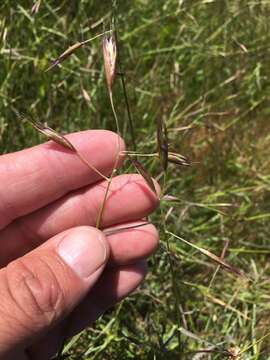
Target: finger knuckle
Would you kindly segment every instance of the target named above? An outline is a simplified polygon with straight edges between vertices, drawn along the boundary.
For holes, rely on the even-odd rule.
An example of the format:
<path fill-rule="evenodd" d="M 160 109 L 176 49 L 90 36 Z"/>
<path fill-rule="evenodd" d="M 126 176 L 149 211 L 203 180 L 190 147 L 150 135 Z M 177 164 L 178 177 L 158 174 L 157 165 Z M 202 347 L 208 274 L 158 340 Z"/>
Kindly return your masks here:
<path fill-rule="evenodd" d="M 12 263 L 7 266 L 6 277 L 8 289 L 11 298 L 17 310 L 19 308 L 23 315 L 25 317 L 33 323 L 36 323 L 37 326 L 43 327 L 52 324 L 56 318 L 58 318 L 65 307 L 64 302 L 65 297 L 62 289 L 53 271 L 47 262 L 43 259 L 39 259 L 33 266 L 30 266 L 21 260 Z"/>

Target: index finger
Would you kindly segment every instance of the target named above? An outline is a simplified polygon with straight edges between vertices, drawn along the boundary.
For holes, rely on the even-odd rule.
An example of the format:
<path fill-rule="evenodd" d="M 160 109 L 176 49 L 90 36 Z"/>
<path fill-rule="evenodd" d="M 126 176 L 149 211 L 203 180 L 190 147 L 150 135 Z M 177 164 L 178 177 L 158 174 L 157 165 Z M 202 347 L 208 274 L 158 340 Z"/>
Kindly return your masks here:
<path fill-rule="evenodd" d="M 94 170 L 90 170 L 79 158 L 76 154 L 50 141 L 46 143 L 24 150 L 15 153 L 3 155 L 0 158 L 0 229 L 4 227 L 16 218 L 32 212 L 58 199 L 69 192 L 100 180 L 100 176 Z M 115 133 L 104 130 L 90 130 L 67 135 L 67 138 L 90 164 L 99 170 L 102 174 L 107 175 L 111 172 L 117 158 L 118 153 L 124 149 L 124 142 Z M 122 163 L 120 157 L 118 166 Z"/>

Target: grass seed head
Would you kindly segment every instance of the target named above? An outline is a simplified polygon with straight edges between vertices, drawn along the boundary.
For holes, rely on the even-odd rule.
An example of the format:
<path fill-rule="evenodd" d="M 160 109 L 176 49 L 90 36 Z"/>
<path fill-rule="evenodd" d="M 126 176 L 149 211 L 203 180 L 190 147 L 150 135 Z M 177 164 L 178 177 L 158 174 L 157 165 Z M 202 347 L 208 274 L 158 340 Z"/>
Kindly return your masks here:
<path fill-rule="evenodd" d="M 82 46 L 83 46 L 83 43 L 81 42 L 77 42 L 64 51 L 61 55 L 54 60 L 50 66 L 46 71 L 48 71 L 52 69 L 53 68 L 58 65 L 71 55 L 78 49 Z"/>
<path fill-rule="evenodd" d="M 165 124 L 163 120 L 159 118 L 158 117 L 157 126 L 157 147 L 160 160 L 161 160 L 162 166 L 165 172 L 167 170 L 168 162 L 168 146 L 167 129 Z"/>
<path fill-rule="evenodd" d="M 134 166 L 138 172 L 144 179 L 149 187 L 157 197 L 159 197 L 158 196 L 153 180 L 151 176 L 146 169 L 139 161 L 132 159 L 131 160 L 131 161 Z"/>
<path fill-rule="evenodd" d="M 37 14 L 39 10 L 41 4 L 41 0 L 37 0 L 39 1 L 36 1 L 33 5 L 31 9 L 31 14 Z"/>
<path fill-rule="evenodd" d="M 76 152 L 76 150 L 74 147 L 67 138 L 62 135 L 49 127 L 44 125 L 40 123 L 32 125 L 37 129 L 37 130 L 48 138 L 48 139 L 53 141 L 67 149 L 73 151 L 71 152 Z"/>
<path fill-rule="evenodd" d="M 117 51 L 116 44 L 114 36 L 105 36 L 103 39 L 103 52 L 104 64 L 105 74 L 107 85 L 110 92 L 112 89 L 116 71 L 116 65 Z"/>
<path fill-rule="evenodd" d="M 47 137 L 47 139 L 51 140 L 69 150 L 73 152 L 77 152 L 75 148 L 68 139 L 61 134 L 49 127 L 39 122 L 32 119 L 26 118 L 24 120 L 28 121 L 36 130 L 42 134 Z"/>
<path fill-rule="evenodd" d="M 171 163 L 182 166 L 190 166 L 191 164 L 191 162 L 184 156 L 183 155 L 171 152 L 169 152 L 168 155 L 168 161 Z"/>

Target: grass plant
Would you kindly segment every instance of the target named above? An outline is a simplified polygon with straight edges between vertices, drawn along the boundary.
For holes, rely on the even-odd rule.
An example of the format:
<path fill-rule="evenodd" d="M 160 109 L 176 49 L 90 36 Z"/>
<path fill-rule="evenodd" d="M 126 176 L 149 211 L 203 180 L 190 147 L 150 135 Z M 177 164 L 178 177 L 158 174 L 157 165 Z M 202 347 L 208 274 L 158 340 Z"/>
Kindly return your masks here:
<path fill-rule="evenodd" d="M 160 208 L 149 220 L 160 229 L 161 245 L 150 261 L 150 272 L 145 282 L 137 292 L 106 314 L 92 327 L 66 345 L 64 352 L 72 359 L 221 359 L 270 360 L 270 289 L 269 200 L 270 182 L 269 167 L 270 123 L 269 119 L 270 71 L 269 45 L 270 41 L 270 0 L 205 0 L 109 1 L 99 2 L 92 0 L 68 1 L 22 1 L 3 0 L 0 5 L 0 126 L 1 152 L 6 153 L 39 143 L 41 139 L 36 130 L 18 121 L 14 108 L 48 124 L 58 134 L 93 128 L 117 129 L 127 143 L 127 159 L 124 171 L 133 171 L 135 164 L 146 179 L 151 175 L 160 182 L 162 189 Z M 119 53 L 113 88 L 110 96 L 105 84 L 101 41 L 105 30 L 112 28 Z M 116 128 L 115 113 L 119 121 Z"/>

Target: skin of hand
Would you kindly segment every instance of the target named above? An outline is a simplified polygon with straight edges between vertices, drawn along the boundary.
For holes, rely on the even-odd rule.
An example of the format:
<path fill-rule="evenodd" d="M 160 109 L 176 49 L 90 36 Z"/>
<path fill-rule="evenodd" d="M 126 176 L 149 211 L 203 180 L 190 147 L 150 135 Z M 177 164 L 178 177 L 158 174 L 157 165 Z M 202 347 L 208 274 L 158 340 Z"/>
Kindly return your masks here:
<path fill-rule="evenodd" d="M 49 359 L 56 353 L 65 337 L 71 337 L 93 323 L 102 313 L 132 292 L 142 281 L 146 272 L 146 258 L 154 252 L 158 242 L 158 233 L 153 225 L 127 229 L 120 232 L 105 236 L 104 232 L 95 228 L 96 218 L 103 200 L 107 183 L 82 163 L 75 154 L 50 141 L 26 150 L 0 156 L 0 332 L 0 359 L 10 360 Z M 109 192 L 102 219 L 102 229 L 128 227 L 139 223 L 158 206 L 158 198 L 149 188 L 141 176 L 133 174 L 114 176 Z M 67 137 L 87 160 L 105 175 L 109 175 L 113 168 L 119 149 L 119 142 L 116 134 L 108 131 L 94 130 L 71 134 Z M 121 139 L 121 152 L 125 145 Z M 118 168 L 122 163 L 124 158 L 120 158 Z M 157 193 L 159 188 L 156 183 Z"/>

